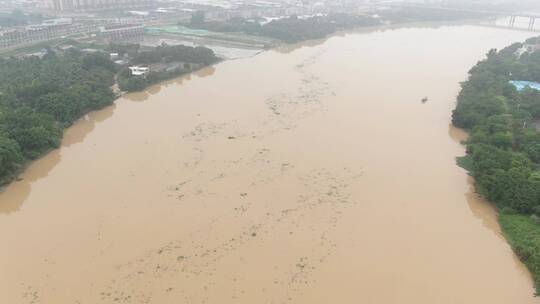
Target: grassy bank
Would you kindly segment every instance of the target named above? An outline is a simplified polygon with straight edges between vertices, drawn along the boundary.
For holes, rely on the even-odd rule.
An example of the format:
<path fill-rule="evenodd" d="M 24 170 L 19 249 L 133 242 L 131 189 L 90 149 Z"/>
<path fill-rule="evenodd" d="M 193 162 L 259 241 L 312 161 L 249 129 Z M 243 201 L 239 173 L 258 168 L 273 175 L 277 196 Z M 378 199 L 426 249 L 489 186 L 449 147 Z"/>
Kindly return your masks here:
<path fill-rule="evenodd" d="M 540 276 L 538 275 L 540 272 L 540 226 L 538 222 L 529 216 L 517 214 L 508 214 L 503 212 L 499 216 L 499 221 L 507 239 L 516 253 L 534 275 L 534 281 L 537 292 L 540 291 Z"/>

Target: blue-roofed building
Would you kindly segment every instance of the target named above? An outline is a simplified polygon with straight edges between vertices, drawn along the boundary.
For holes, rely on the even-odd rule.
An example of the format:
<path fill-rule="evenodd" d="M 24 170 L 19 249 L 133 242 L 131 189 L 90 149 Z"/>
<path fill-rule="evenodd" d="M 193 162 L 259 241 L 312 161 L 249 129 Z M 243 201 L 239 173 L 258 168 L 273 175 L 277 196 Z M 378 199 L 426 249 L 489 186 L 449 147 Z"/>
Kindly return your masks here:
<path fill-rule="evenodd" d="M 513 85 L 519 91 L 521 91 L 528 87 L 532 89 L 540 91 L 540 84 L 539 82 L 527 81 L 510 81 L 509 83 Z"/>

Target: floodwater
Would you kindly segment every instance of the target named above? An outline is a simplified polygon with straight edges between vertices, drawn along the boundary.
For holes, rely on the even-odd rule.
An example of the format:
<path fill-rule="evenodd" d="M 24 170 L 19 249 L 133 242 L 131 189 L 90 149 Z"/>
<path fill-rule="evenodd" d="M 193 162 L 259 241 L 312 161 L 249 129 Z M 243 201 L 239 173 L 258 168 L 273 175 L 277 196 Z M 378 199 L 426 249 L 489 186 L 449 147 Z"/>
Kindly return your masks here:
<path fill-rule="evenodd" d="M 533 295 L 532 279 L 501 236 L 493 208 L 477 197 L 466 173 L 455 165 L 455 157 L 465 153 L 459 142 L 465 135 L 449 125 L 456 94 L 469 69 L 490 49 L 528 38 L 528 33 L 480 27 L 454 25 L 441 27 L 416 27 L 350 33 L 270 51 L 248 58 L 229 61 L 119 99 L 114 106 L 92 113 L 67 131 L 62 147 L 36 162 L 0 196 L 0 303 L 79 303 L 378 303 L 428 304 L 485 303 L 540 303 Z"/>

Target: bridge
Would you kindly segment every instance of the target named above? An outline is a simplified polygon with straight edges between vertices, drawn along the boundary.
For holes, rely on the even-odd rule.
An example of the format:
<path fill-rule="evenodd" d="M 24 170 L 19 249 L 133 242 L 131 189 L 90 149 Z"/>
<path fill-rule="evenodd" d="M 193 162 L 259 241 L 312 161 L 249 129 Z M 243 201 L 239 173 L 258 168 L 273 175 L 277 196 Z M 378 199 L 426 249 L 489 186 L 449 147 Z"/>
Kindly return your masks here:
<path fill-rule="evenodd" d="M 536 19 L 539 18 L 540 18 L 540 16 L 531 15 L 527 14 L 513 14 L 510 16 L 509 23 L 509 27 L 513 28 L 515 25 L 516 18 L 528 18 L 529 20 L 527 29 L 531 31 L 533 31 L 535 26 Z"/>
<path fill-rule="evenodd" d="M 540 15 L 531 14 L 523 13 L 517 13 L 505 11 L 501 11 L 479 10 L 453 7 L 435 6 L 424 5 L 418 4 L 410 4 L 390 2 L 382 2 L 379 3 L 387 6 L 400 7 L 408 7 L 425 9 L 440 10 L 457 12 L 473 14 L 484 15 L 485 17 L 496 18 L 500 18 L 509 17 L 509 21 L 506 27 L 513 29 L 520 30 L 524 30 L 540 32 L 540 30 L 535 29 L 536 19 L 540 19 Z M 528 24 L 527 28 L 521 28 L 516 26 L 516 20 L 520 18 L 528 19 Z"/>

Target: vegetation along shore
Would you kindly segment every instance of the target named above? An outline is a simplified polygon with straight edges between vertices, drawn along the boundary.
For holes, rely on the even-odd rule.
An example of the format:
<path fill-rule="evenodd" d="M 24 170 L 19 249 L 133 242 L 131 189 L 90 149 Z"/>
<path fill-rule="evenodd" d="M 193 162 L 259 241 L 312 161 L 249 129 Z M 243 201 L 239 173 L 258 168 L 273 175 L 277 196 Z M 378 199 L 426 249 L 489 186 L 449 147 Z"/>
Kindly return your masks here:
<path fill-rule="evenodd" d="M 112 44 L 94 53 L 88 53 L 77 47 L 61 51 L 45 45 L 43 57 L 32 56 L 21 58 L 12 57 L 0 59 L 0 186 L 13 180 L 28 161 L 35 159 L 59 145 L 64 129 L 85 114 L 111 104 L 115 98 L 113 87 L 125 92 L 137 91 L 157 82 L 179 76 L 220 61 L 211 49 L 205 47 L 177 46 L 162 45 L 149 50 L 142 50 L 138 44 Z M 285 43 L 294 43 L 311 39 L 323 38 L 338 31 L 367 26 L 380 25 L 392 19 L 395 23 L 432 20 L 432 11 L 413 10 L 401 8 L 397 10 L 389 10 L 380 18 L 342 14 L 333 14 L 303 18 L 295 16 L 277 20 L 264 24 L 238 19 L 227 22 L 207 22 L 202 14 L 194 12 L 189 27 L 205 29 L 218 32 L 242 32 L 247 34 L 269 37 Z M 462 19 L 471 15 L 454 12 L 443 12 L 436 17 L 442 20 Z M 143 68 L 135 71 L 130 68 L 134 66 Z M 393 15 L 400 13 L 402 18 L 398 19 Z M 115 54 L 118 58 L 111 58 L 108 54 Z"/>
<path fill-rule="evenodd" d="M 466 129 L 470 135 L 467 141 L 467 156 L 458 159 L 458 163 L 467 169 L 475 179 L 477 191 L 494 204 L 500 212 L 499 220 L 505 235 L 517 254 L 530 270 L 534 278 L 536 290 L 540 294 L 540 135 L 538 124 L 540 117 L 540 92 L 536 86 L 540 79 L 540 52 L 538 48 L 540 38 L 532 38 L 523 43 L 516 43 L 499 51 L 491 50 L 483 60 L 470 70 L 469 79 L 463 83 L 452 118 L 455 126 Z M 514 81 L 525 82 L 530 85 L 517 86 Z"/>
<path fill-rule="evenodd" d="M 0 184 L 5 184 L 13 180 L 28 162 L 59 146 L 65 128 L 90 111 L 99 109 L 111 104 L 116 96 L 112 88 L 116 83 L 121 90 L 128 91 L 140 90 L 153 83 L 187 73 L 196 68 L 201 68 L 219 61 L 211 49 L 203 47 L 173 46 L 161 46 L 149 51 L 140 51 L 138 45 L 116 45 L 112 44 L 107 50 L 129 59 L 129 64 L 154 65 L 156 69 L 150 69 L 144 75 L 134 76 L 126 64 L 124 67 L 113 62 L 107 53 L 101 52 L 87 54 L 77 49 L 70 49 L 61 54 L 49 48 L 46 55 L 41 58 L 35 56 L 24 58 L 14 58 L 0 59 Z"/>

